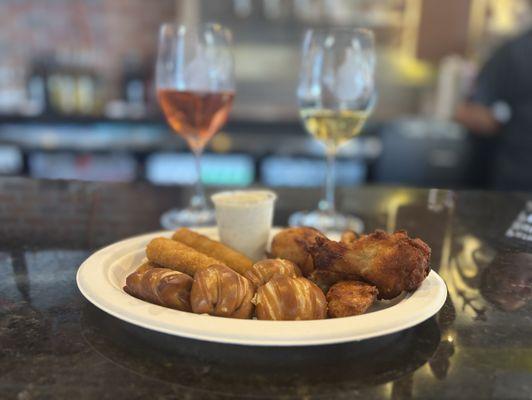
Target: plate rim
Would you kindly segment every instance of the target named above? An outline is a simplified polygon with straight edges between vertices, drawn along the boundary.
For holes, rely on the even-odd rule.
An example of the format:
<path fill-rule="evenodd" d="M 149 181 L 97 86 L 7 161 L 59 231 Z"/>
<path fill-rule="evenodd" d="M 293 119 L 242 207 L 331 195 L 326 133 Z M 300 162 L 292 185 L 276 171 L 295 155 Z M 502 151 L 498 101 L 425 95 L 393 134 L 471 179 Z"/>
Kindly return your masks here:
<path fill-rule="evenodd" d="M 326 345 L 364 340 L 395 333 L 415 326 L 435 315 L 441 308 L 447 299 L 447 288 L 443 279 L 432 269 L 420 287 L 399 303 L 386 309 L 363 315 L 333 319 L 305 321 L 270 321 L 233 319 L 196 314 L 175 310 L 149 303 L 131 296 L 122 291 L 119 292 L 130 301 L 144 308 L 140 313 L 131 312 L 124 309 L 124 305 L 108 303 L 94 288 L 92 283 L 86 280 L 92 267 L 94 272 L 98 268 L 103 269 L 102 280 L 106 272 L 108 273 L 113 264 L 100 261 L 100 257 L 109 256 L 107 253 L 138 241 L 147 240 L 157 236 L 169 236 L 174 232 L 161 230 L 132 236 L 110 244 L 97 250 L 87 257 L 79 267 L 76 274 L 76 281 L 79 291 L 88 301 L 101 310 L 123 321 L 146 329 L 180 337 L 218 343 L 249 346 L 305 346 Z M 183 331 L 183 327 L 175 326 L 168 328 L 166 324 L 152 316 L 146 316 L 147 307 L 161 313 L 172 312 L 168 315 L 180 316 L 186 319 L 197 318 L 200 323 L 224 325 L 231 323 L 237 327 L 247 324 L 252 324 L 272 328 L 293 329 L 307 326 L 307 330 L 317 329 L 325 323 L 331 325 L 344 325 L 364 319 L 374 320 L 377 314 L 394 309 L 407 301 L 420 300 L 415 297 L 424 286 L 428 286 L 434 296 L 415 317 L 403 318 L 402 322 L 374 332 L 335 335 L 317 336 L 289 339 L 281 337 L 240 337 L 236 336 L 226 337 L 218 335 L 214 329 L 207 333 Z M 217 227 L 190 228 L 204 234 L 212 234 Z M 112 290 L 116 290 L 113 284 L 105 280 Z M 272 228 L 272 234 L 277 230 L 282 228 Z"/>

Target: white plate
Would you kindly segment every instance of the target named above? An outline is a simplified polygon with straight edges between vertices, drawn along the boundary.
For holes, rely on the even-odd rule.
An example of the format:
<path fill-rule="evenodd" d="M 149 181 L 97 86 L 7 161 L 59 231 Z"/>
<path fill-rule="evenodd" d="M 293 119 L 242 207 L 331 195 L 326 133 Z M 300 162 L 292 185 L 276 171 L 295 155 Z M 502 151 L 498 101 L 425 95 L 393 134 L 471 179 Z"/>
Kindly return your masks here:
<path fill-rule="evenodd" d="M 98 308 L 120 319 L 145 328 L 169 334 L 207 341 L 245 345 L 274 346 L 288 346 L 319 345 L 361 340 L 393 333 L 414 326 L 431 317 L 442 307 L 446 298 L 447 290 L 444 282 L 436 272 L 432 271 L 416 291 L 395 301 L 380 301 L 378 305 L 364 315 L 334 319 L 307 321 L 266 321 L 231 319 L 183 312 L 155 305 L 130 296 L 123 291 L 126 276 L 134 270 L 145 259 L 145 247 L 150 240 L 159 236 L 171 237 L 172 232 L 160 231 L 130 238 L 108 246 L 92 254 L 80 267 L 77 274 L 77 284 L 82 294 Z M 218 239 L 216 229 L 211 227 L 194 229 L 214 239 Z"/>

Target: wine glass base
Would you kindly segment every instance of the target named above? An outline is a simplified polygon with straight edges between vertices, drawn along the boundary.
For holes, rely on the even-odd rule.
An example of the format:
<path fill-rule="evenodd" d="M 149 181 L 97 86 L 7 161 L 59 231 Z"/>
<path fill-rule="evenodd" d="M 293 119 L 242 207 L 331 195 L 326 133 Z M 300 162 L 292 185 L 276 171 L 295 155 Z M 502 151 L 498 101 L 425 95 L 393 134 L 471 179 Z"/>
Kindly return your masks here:
<path fill-rule="evenodd" d="M 341 232 L 345 230 L 352 230 L 358 233 L 362 233 L 364 230 L 364 224 L 362 220 L 356 216 L 340 214 L 336 212 L 332 213 L 315 210 L 316 211 L 304 212 L 296 212 L 289 217 L 289 226 L 306 226 L 313 227 L 325 233 L 330 232 Z"/>
<path fill-rule="evenodd" d="M 215 224 L 215 213 L 213 209 L 203 209 L 188 208 L 184 209 L 172 209 L 161 215 L 160 222 L 163 228 L 170 230 L 174 230 L 180 227 L 187 226 L 209 226 Z"/>

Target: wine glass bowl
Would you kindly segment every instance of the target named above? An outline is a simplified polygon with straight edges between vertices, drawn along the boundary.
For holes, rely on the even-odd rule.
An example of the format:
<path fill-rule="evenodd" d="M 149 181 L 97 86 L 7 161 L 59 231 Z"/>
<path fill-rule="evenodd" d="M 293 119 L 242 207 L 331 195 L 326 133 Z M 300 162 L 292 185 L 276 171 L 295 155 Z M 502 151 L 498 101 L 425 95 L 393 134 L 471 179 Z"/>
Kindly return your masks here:
<path fill-rule="evenodd" d="M 180 226 L 200 226 L 214 224 L 214 211 L 207 204 L 201 179 L 201 155 L 206 145 L 225 123 L 228 117 L 234 97 L 234 68 L 231 47 L 231 31 L 218 24 L 201 24 L 197 26 L 188 26 L 176 24 L 162 24 L 160 31 L 156 70 L 156 79 L 157 97 L 164 114 L 173 131 L 185 139 L 194 156 L 197 175 L 196 192 L 192 198 L 189 207 L 183 210 L 174 209 L 162 214 L 161 223 L 164 228 L 174 229 Z"/>
<path fill-rule="evenodd" d="M 234 98 L 234 93 L 230 92 L 204 92 L 180 91 L 173 89 L 160 89 L 158 92 L 158 99 L 170 126 L 174 131 L 179 133 L 187 142 L 192 151 L 202 151 L 211 138 L 216 134 L 226 121 Z"/>
<path fill-rule="evenodd" d="M 341 231 L 345 229 L 351 229 L 361 233 L 364 224 L 359 218 L 338 213 L 335 207 L 335 182 L 334 165 L 338 148 L 361 133 L 362 129 L 374 106 L 376 97 L 374 73 L 375 69 L 374 36 L 371 31 L 364 29 L 333 28 L 329 29 L 308 30 L 304 38 L 299 82 L 297 92 L 301 119 L 307 131 L 324 145 L 327 158 L 327 169 L 324 199 L 320 201 L 318 210 L 307 212 L 299 212 L 292 215 L 289 220 L 289 224 L 295 226 L 300 225 L 313 226 L 324 231 Z"/>

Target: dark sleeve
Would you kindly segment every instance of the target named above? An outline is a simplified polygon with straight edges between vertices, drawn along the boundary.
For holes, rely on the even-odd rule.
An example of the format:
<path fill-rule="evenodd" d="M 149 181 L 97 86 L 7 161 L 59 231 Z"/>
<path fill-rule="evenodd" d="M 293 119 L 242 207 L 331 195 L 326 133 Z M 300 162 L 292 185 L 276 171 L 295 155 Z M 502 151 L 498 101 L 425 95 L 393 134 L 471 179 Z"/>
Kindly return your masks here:
<path fill-rule="evenodd" d="M 512 85 L 511 78 L 513 73 L 511 52 L 508 46 L 504 46 L 495 51 L 495 52 L 482 68 L 477 78 L 471 98 L 471 101 L 489 106 L 498 101 L 509 101 L 508 96 L 512 89 Z"/>

